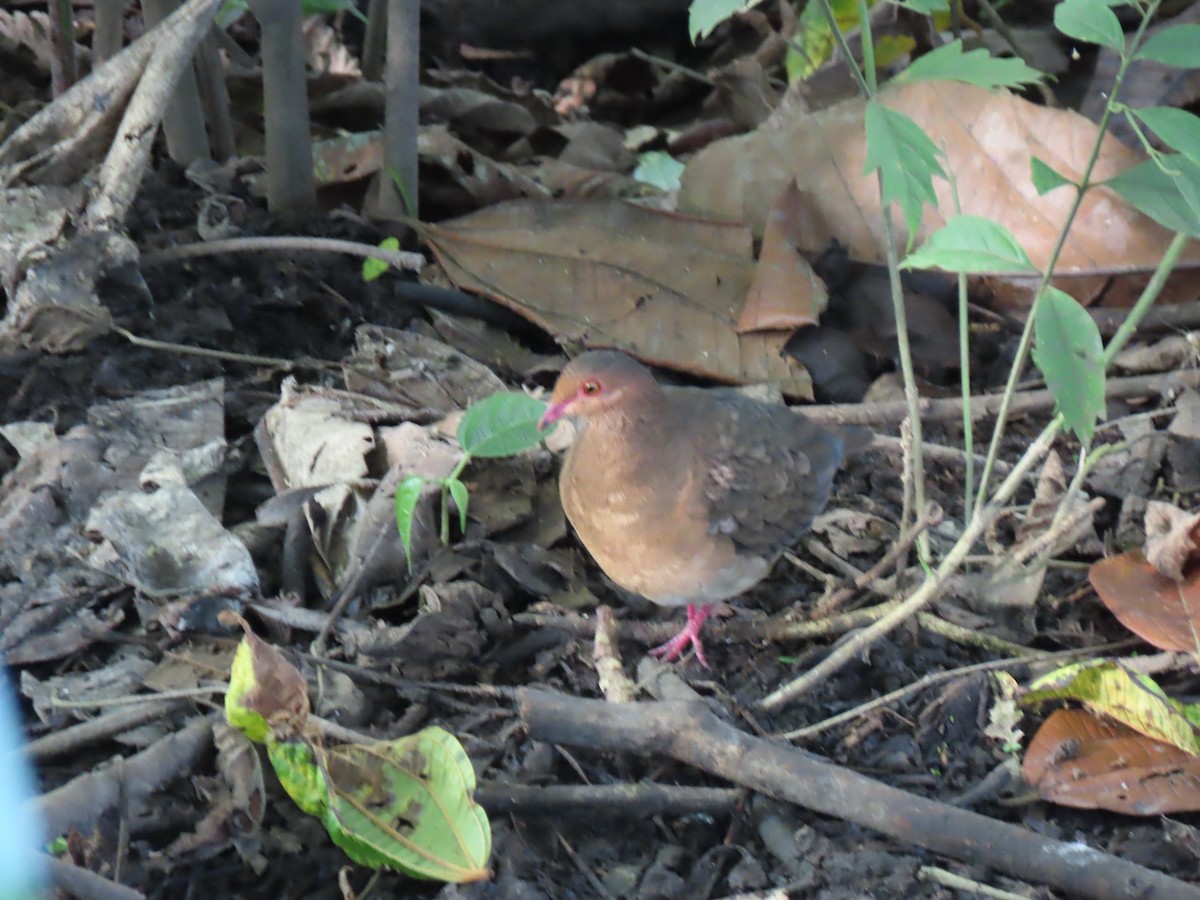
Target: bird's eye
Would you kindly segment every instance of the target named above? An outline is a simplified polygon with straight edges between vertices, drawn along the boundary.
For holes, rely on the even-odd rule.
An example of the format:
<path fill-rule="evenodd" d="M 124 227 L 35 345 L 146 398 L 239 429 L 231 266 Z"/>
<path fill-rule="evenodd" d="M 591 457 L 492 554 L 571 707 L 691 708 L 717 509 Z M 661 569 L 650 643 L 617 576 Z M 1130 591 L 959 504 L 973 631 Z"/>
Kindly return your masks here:
<path fill-rule="evenodd" d="M 601 392 L 601 388 L 600 384 L 594 381 L 589 381 L 584 383 L 582 387 L 583 393 L 590 395 L 595 395 Z"/>

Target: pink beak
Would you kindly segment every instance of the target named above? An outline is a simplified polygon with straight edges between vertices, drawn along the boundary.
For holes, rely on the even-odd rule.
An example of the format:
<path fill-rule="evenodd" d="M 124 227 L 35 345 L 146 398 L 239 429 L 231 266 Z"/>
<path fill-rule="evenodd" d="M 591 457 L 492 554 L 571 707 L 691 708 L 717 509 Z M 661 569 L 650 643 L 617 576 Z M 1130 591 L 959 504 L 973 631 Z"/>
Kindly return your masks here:
<path fill-rule="evenodd" d="M 571 401 L 569 400 L 550 405 L 539 421 L 537 427 L 539 432 L 543 431 L 563 417 L 566 413 Z"/>

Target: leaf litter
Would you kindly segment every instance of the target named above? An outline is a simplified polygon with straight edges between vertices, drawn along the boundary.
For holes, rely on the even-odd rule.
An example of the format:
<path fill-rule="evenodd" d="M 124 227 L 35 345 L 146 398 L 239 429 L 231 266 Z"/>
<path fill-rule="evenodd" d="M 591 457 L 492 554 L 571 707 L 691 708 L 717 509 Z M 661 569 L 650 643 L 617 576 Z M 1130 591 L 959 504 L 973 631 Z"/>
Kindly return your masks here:
<path fill-rule="evenodd" d="M 31 332 L 45 349 L 83 348 L 75 357 L 4 360 L 6 446 L 0 502 L 3 638 L 47 732 L 69 720 L 59 704 L 221 679 L 223 661 L 192 644 L 212 611 L 266 597 L 262 626 L 279 645 L 302 650 L 318 628 L 295 613 L 322 612 L 352 584 L 334 654 L 363 672 L 477 685 L 537 683 L 589 695 L 597 685 L 569 616 L 545 603 L 571 595 L 621 600 L 627 622 L 649 615 L 635 598 L 619 598 L 569 544 L 553 493 L 554 459 L 543 449 L 513 460 L 479 461 L 466 528 L 442 548 L 430 512 L 418 565 L 406 573 L 388 500 L 391 471 L 445 473 L 456 460 L 454 413 L 500 385 L 533 389 L 548 382 L 558 357 L 552 344 L 526 331 L 517 347 L 476 330 L 416 324 L 381 286 L 365 286 L 337 262 L 241 259 L 145 273 L 157 308 L 118 310 L 141 333 L 286 357 L 317 355 L 341 363 L 341 382 L 304 370 L 287 386 L 278 371 L 232 366 L 215 392 L 216 364 L 88 339 L 107 330 L 63 319 Z M 500 104 L 460 96 L 445 128 L 423 135 L 425 159 L 451 186 L 433 201 L 466 218 L 429 233 L 449 276 L 505 303 L 567 343 L 615 343 L 689 374 L 726 382 L 772 382 L 793 397 L 808 396 L 807 373 L 777 356 L 785 336 L 772 329 L 737 332 L 748 285 L 768 274 L 751 253 L 755 218 L 777 199 L 718 224 L 609 204 L 588 209 L 520 201 L 510 208 L 475 209 L 513 196 L 546 195 L 526 173 L 498 159 L 499 134 L 532 143 L 554 130 L 519 113 L 546 108 L 525 98 Z M 259 783 L 246 747 L 219 733 L 216 769 L 201 760 L 214 741 L 211 723 L 177 707 L 146 749 L 91 780 L 103 787 L 90 808 L 49 793 L 43 805 L 53 825 L 82 828 L 99 847 L 116 836 L 104 815 L 116 805 L 118 778 L 142 779 L 125 800 L 134 814 L 180 792 L 191 827 L 154 865 L 184 873 L 200 859 L 233 851 L 251 864 L 246 876 L 227 876 L 230 895 L 251 890 L 260 866 L 287 857 L 297 881 L 343 859 L 323 851 L 273 799 L 264 813 L 273 828 L 257 830 Z M 488 777 L 540 784 L 572 781 L 588 769 L 617 781 L 662 775 L 662 761 L 580 753 L 569 761 L 515 738 L 508 710 L 487 699 L 375 684 L 364 679 L 365 727 L 384 732 L 438 722 L 461 736 L 472 763 Z M 810 748 L 914 781 L 938 796 L 971 786 L 999 757 L 956 703 L 984 709 L 990 692 L 976 685 L 904 706 L 922 725 L 911 732 L 872 718 Z M 563 827 L 589 864 L 609 871 L 609 890 L 647 897 L 664 885 L 692 897 L 727 829 L 697 821 L 669 843 L 642 821 L 623 820 L 620 828 Z M 865 891 L 910 891 L 914 859 L 904 848 L 825 821 L 804 822 L 816 864 L 790 873 L 802 881 Z M 978 659 L 958 645 L 922 635 L 921 645 L 899 641 L 875 649 L 871 664 L 828 686 L 793 714 L 811 720 L 918 673 Z M 896 475 L 876 460 L 852 469 L 835 502 L 858 512 L 831 541 L 864 568 L 877 558 L 900 502 Z M 152 174 L 134 233 L 148 243 L 192 234 L 204 198 Z M 725 688 L 745 703 L 791 675 L 793 664 L 777 647 L 733 639 L 717 649 L 731 664 Z M 582 877 L 552 847 L 522 846 L 502 824 L 496 843 L 514 868 L 500 890 L 551 882 L 562 891 Z M 1121 630 L 1092 610 L 1056 599 L 1079 591 L 1080 582 L 1051 571 L 1045 576 L 1056 605 L 1035 616 L 1086 647 Z M 782 272 L 807 276 L 795 251 L 815 252 L 829 233 L 850 244 L 855 262 L 877 260 L 853 225 L 814 231 L 787 221 Z M 1139 754 L 1185 799 L 1189 763 L 1136 734 L 1126 755 Z M 746 835 L 745 866 L 727 884 L 752 891 L 770 886 L 778 860 Z M 782 613 L 813 589 L 783 571 L 764 591 L 763 609 Z M 1115 825 L 1047 809 L 1060 829 L 1101 828 L 1160 841 L 1154 826 Z M 51 665 L 112 667 L 108 686 L 53 680 Z M 750 315 L 755 325 L 794 325 L 820 314 L 821 301 L 804 301 L 781 319 Z M 160 663 L 155 676 L 113 650 L 132 639 L 144 645 Z M 1162 795 L 1126 797 L 1128 812 L 1187 809 Z M 1016 539 L 1034 539 L 1046 522 L 1036 497 Z M 1160 249 L 1160 237 L 1134 218 L 1130 246 Z M 1132 737 L 1106 722 L 1095 759 L 1112 761 L 1106 742 Z M 1022 123 L 1023 106 L 998 94 L 999 120 Z M 1144 458 L 1143 499 L 1162 467 L 1162 455 Z M 508 230 L 495 247 L 471 230 L 490 221 Z M 613 233 L 648 236 L 652 249 L 621 247 Z M 579 185 L 598 158 L 572 150 Z M 60 780 L 86 771 L 93 758 L 81 752 Z M 869 203 L 855 201 L 841 211 L 872 222 Z M 790 294 L 786 277 L 762 290 L 766 300 Z M 1035 123 L 1013 129 L 1018 136 L 1064 132 Z M 332 676 L 300 663 L 311 689 Z M 945 118 L 951 123 L 978 99 L 967 93 Z M 943 738 L 951 724 L 965 729 L 951 752 Z M 167 520 L 155 496 L 190 516 Z M 503 126 L 485 140 L 478 135 L 490 116 Z M 1109 260 L 1094 253 L 1077 266 L 1084 272 Z M 219 780 L 213 790 L 189 780 L 198 772 Z M 220 563 L 230 547 L 244 550 L 233 565 Z M 1137 253 L 1121 255 L 1123 265 L 1146 266 Z M 830 146 L 855 151 L 852 138 L 837 137 Z M 1113 793 L 1111 777 L 1086 799 Z M 969 128 L 963 147 L 987 143 Z M 1087 725 L 1068 733 L 1072 754 Z M 60 414 L 49 434 L 44 426 L 52 405 Z M 1135 498 L 1099 490 L 1127 508 Z M 357 161 L 336 171 L 370 174 Z M 1157 627 L 1178 636 L 1186 622 Z M 808 641 L 785 649 L 811 655 Z M 743 160 L 720 175 L 746 173 Z M 1013 545 L 998 534 L 997 556 Z M 65 781 L 75 797 L 86 781 Z M 278 593 L 285 579 L 300 595 Z M 879 360 L 894 351 L 876 341 Z M 354 300 L 338 310 L 330 296 Z"/>

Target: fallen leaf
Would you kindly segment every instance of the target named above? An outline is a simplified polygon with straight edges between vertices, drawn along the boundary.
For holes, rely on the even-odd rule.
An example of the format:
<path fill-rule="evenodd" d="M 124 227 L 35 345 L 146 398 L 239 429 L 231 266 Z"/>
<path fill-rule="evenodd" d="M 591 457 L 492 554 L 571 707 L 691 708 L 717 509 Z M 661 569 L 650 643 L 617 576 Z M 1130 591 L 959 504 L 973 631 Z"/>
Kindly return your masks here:
<path fill-rule="evenodd" d="M 1147 561 L 1143 551 L 1136 550 L 1098 561 L 1089 569 L 1089 580 L 1103 603 L 1127 629 L 1162 650 L 1178 652 L 1197 652 L 1200 648 L 1200 583 L 1197 579 L 1200 568 L 1194 567 L 1187 581 L 1177 582 L 1159 573 Z"/>
<path fill-rule="evenodd" d="M 810 398 L 812 388 L 805 372 L 789 364 L 779 355 L 785 335 L 735 334 L 734 326 L 752 278 L 751 236 L 742 226 L 653 211 L 626 202 L 559 202 L 512 201 L 436 226 L 422 225 L 422 231 L 451 280 L 461 288 L 483 294 L 520 313 L 564 343 L 625 349 L 645 361 L 730 383 L 773 382 L 791 396 Z"/>
<path fill-rule="evenodd" d="M 1160 574 L 1176 582 L 1184 581 L 1184 568 L 1197 560 L 1197 553 L 1200 549 L 1200 514 L 1186 512 L 1171 504 L 1152 500 L 1148 504 L 1145 516 L 1146 540 L 1144 550 L 1147 561 Z"/>
<path fill-rule="evenodd" d="M 863 174 L 866 155 L 863 101 L 856 99 L 710 145 L 691 160 L 684 174 L 679 199 L 680 211 L 744 223 L 758 236 L 764 232 L 767 213 L 782 189 L 794 179 L 806 201 L 803 252 L 816 256 L 833 238 L 848 246 L 853 260 L 883 264 L 886 255 L 877 178 Z M 880 99 L 890 109 L 909 115 L 947 155 L 943 168 L 954 173 L 962 213 L 987 217 L 1009 228 L 1038 267 L 1045 266 L 1074 199 L 1073 191 L 1061 188 L 1039 197 L 1030 178 L 1031 157 L 1037 157 L 1068 178 L 1079 178 L 1096 138 L 1096 125 L 1074 112 L 1035 105 L 1005 91 L 947 82 L 923 82 L 885 88 Z M 1151 272 L 1173 235 L 1101 187 L 1087 193 L 1059 258 L 1055 283 L 1082 301 L 1091 300 L 1109 279 L 1095 272 L 1117 265 Z M 1100 181 L 1143 161 L 1143 156 L 1106 136 L 1092 179 Z M 955 191 L 947 181 L 934 179 L 938 208 L 927 207 L 915 243 L 923 241 L 955 212 Z M 902 251 L 910 236 L 897 216 L 896 247 Z M 1186 261 L 1200 261 L 1200 245 L 1192 243 L 1183 254 Z M 994 290 L 1025 282 L 991 281 Z M 1006 298 L 1009 304 L 1024 301 L 1022 296 Z"/>
<path fill-rule="evenodd" d="M 1022 766 L 1023 777 L 1047 800 L 1067 806 L 1088 809 L 1102 809 L 1143 816 L 1200 809 L 1200 760 L 1169 744 L 1144 737 L 1126 726 L 1097 719 L 1084 710 L 1057 710 L 1049 716 L 1030 742 Z"/>

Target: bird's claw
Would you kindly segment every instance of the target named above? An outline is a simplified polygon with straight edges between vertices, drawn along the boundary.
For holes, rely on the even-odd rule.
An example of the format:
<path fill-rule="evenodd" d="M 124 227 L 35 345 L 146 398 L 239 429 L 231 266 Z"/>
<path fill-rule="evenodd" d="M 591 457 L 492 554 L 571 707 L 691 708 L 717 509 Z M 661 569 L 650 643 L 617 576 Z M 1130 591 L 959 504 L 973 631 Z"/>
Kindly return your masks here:
<path fill-rule="evenodd" d="M 649 651 L 651 655 L 657 658 L 662 658 L 667 662 L 673 662 L 690 647 L 694 648 L 696 658 L 704 669 L 709 668 L 702 644 L 698 634 L 692 632 L 690 628 L 686 628 L 673 638 Z"/>

